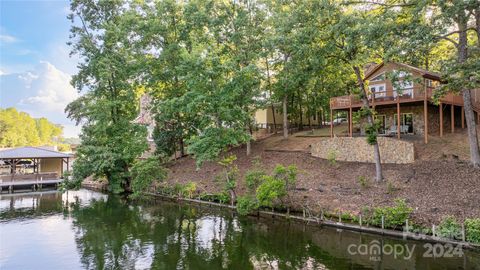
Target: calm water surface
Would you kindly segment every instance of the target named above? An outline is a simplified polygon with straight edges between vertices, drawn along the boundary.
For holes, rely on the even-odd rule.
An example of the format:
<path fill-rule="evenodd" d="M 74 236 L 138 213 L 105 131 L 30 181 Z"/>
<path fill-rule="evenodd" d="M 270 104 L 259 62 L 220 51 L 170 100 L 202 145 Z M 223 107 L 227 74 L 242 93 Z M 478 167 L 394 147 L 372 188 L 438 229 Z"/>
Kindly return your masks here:
<path fill-rule="evenodd" d="M 280 220 L 248 218 L 239 218 L 231 212 L 218 209 L 159 201 L 132 202 L 117 196 L 111 196 L 87 190 L 63 193 L 56 193 L 0 195 L 0 269 L 210 269 L 443 269 L 480 269 L 480 253 L 464 250 L 464 256 L 449 258 L 423 258 L 426 250 L 421 242 L 409 242 L 358 233 L 327 228 L 321 228 Z M 405 260 L 406 253 L 400 254 L 395 258 L 394 254 L 360 255 L 355 247 L 372 243 L 387 246 L 404 246 L 414 250 L 410 260 Z M 348 251 L 350 244 L 354 244 L 353 253 Z"/>

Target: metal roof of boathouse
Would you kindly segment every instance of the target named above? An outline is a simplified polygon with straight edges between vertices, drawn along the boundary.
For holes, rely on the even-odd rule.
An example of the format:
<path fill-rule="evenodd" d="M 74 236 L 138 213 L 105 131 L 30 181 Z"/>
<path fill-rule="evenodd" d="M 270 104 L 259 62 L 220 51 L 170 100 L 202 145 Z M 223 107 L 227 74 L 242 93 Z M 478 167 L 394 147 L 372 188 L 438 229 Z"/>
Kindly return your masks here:
<path fill-rule="evenodd" d="M 37 147 L 32 147 L 26 146 L 28 147 L 20 147 L 3 150 L 0 149 L 0 159 L 13 159 L 34 158 L 72 158 L 73 155 L 60 152 L 41 148 Z"/>

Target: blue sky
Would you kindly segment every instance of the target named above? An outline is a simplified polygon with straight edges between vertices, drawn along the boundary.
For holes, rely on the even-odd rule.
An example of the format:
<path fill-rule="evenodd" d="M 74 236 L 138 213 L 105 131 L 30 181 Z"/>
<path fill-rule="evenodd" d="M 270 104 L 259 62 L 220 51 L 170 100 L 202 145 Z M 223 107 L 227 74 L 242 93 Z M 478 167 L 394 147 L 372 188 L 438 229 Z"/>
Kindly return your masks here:
<path fill-rule="evenodd" d="M 69 58 L 70 47 L 66 45 L 69 35 L 70 22 L 66 17 L 69 12 L 69 1 L 22 1 L 0 0 L 0 108 L 14 107 L 30 114 L 34 117 L 46 117 L 51 121 L 64 126 L 64 135 L 67 137 L 78 136 L 79 127 L 75 127 L 73 122 L 67 119 L 63 110 L 66 105 L 79 95 L 70 84 L 71 75 L 75 74 L 78 57 Z"/>

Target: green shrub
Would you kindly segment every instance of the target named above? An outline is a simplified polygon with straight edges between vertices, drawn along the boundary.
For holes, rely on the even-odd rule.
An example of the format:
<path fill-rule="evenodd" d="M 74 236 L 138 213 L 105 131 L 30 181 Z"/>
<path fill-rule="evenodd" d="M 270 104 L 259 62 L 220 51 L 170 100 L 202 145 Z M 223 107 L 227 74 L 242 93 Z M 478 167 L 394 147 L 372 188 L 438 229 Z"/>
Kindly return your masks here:
<path fill-rule="evenodd" d="M 284 197 L 287 193 L 285 182 L 281 180 L 275 178 L 271 176 L 264 176 L 262 184 L 257 188 L 256 193 L 256 197 L 261 207 L 262 206 L 269 207 L 273 207 L 276 201 Z"/>
<path fill-rule="evenodd" d="M 409 224 L 409 231 L 413 233 L 423 234 L 427 235 L 431 235 L 432 233 L 432 228 L 430 227 L 426 227 L 422 225 L 414 223 L 410 223 L 412 224 Z"/>
<path fill-rule="evenodd" d="M 177 195 L 178 193 L 175 189 L 175 187 L 171 186 L 165 186 L 158 188 L 157 191 L 162 194 L 172 196 Z"/>
<path fill-rule="evenodd" d="M 175 195 L 179 197 L 182 197 L 183 195 L 183 185 L 180 183 L 175 183 L 174 187 L 173 185 L 173 189 L 174 195 Z"/>
<path fill-rule="evenodd" d="M 63 176 L 64 180 L 60 183 L 59 182 L 58 189 L 62 192 L 64 192 L 68 190 L 77 190 L 81 188 L 81 185 L 82 181 L 79 181 L 73 178 L 70 171 L 64 171 Z"/>
<path fill-rule="evenodd" d="M 230 195 L 225 191 L 223 191 L 223 192 L 211 194 L 206 194 L 204 193 L 200 195 L 200 199 L 205 201 L 209 201 L 218 202 L 223 204 L 229 202 L 230 198 Z"/>
<path fill-rule="evenodd" d="M 381 221 L 383 215 L 384 218 L 384 223 L 385 227 L 393 228 L 394 229 L 398 226 L 403 225 L 413 211 L 413 208 L 408 207 L 404 199 L 395 199 L 395 206 L 378 207 L 374 208 L 373 212 L 367 213 L 371 217 L 368 217 L 368 222 L 373 225 L 377 226 L 381 226 Z"/>
<path fill-rule="evenodd" d="M 233 155 L 226 157 L 217 163 L 224 167 L 225 177 L 225 190 L 229 191 L 230 197 L 230 202 L 233 204 L 236 200 L 236 193 L 235 189 L 237 185 L 237 179 L 239 170 L 238 168 L 234 163 L 234 161 L 238 158 L 234 155 Z"/>
<path fill-rule="evenodd" d="M 351 220 L 355 220 L 355 216 L 352 214 L 348 212 L 344 212 L 340 214 L 340 216 L 342 220 L 342 221 Z"/>
<path fill-rule="evenodd" d="M 188 182 L 187 184 L 183 185 L 181 193 L 183 197 L 190 198 L 190 199 L 193 198 L 193 194 L 196 192 L 197 188 L 197 184 L 194 182 Z"/>
<path fill-rule="evenodd" d="M 480 218 L 476 218 L 474 219 L 466 219 L 465 222 L 466 240 L 469 242 L 480 244 Z"/>
<path fill-rule="evenodd" d="M 446 216 L 448 217 L 444 217 L 442 221 L 437 228 L 436 232 L 437 236 L 453 239 L 461 239 L 462 235 L 461 226 L 456 220 L 455 218 L 451 216 Z"/>
<path fill-rule="evenodd" d="M 253 197 L 246 195 L 248 196 L 239 196 L 236 203 L 237 211 L 240 215 L 247 215 L 258 209 L 258 204 L 255 198 L 251 198 Z"/>
<path fill-rule="evenodd" d="M 369 181 L 367 177 L 363 176 L 359 176 L 358 179 L 358 181 L 361 187 L 363 188 L 367 188 L 369 185 Z"/>
<path fill-rule="evenodd" d="M 297 167 L 292 164 L 287 167 L 285 167 L 282 165 L 278 165 L 274 168 L 273 173 L 273 177 L 277 179 L 282 180 L 287 184 L 285 185 L 291 185 L 295 184 L 296 180 L 297 172 Z"/>
<path fill-rule="evenodd" d="M 132 190 L 133 192 L 132 197 L 138 197 L 141 193 L 150 188 L 154 181 L 160 181 L 164 180 L 167 176 L 167 171 L 161 166 L 158 157 L 151 157 L 146 159 L 135 162 L 131 170 L 132 180 Z"/>
<path fill-rule="evenodd" d="M 334 149 L 330 149 L 327 154 L 327 158 L 328 162 L 332 165 L 336 165 L 337 161 L 336 162 L 337 155 L 336 151 Z"/>
<path fill-rule="evenodd" d="M 255 191 L 261 183 L 262 181 L 263 176 L 267 175 L 266 174 L 263 170 L 251 170 L 246 173 L 245 178 L 246 186 L 249 190 L 250 191 Z"/>

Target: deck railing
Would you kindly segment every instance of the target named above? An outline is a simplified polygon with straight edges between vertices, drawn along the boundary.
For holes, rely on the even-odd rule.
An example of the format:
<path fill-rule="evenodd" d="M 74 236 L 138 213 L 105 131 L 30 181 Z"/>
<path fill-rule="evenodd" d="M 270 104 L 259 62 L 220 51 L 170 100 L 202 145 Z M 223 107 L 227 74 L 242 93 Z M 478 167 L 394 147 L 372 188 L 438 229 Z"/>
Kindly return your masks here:
<path fill-rule="evenodd" d="M 371 105 L 378 105 L 393 104 L 397 102 L 397 95 L 400 102 L 417 101 L 425 100 L 425 90 L 422 88 L 409 88 L 398 91 L 389 92 L 387 91 L 371 93 L 372 92 L 367 93 Z M 342 109 L 352 107 L 360 107 L 363 103 L 357 95 L 346 95 L 344 96 L 334 97 L 330 99 L 330 107 L 333 109 Z M 461 106 L 463 105 L 463 96 L 449 93 L 438 100 L 441 102 Z M 480 89 L 475 89 L 471 91 L 472 104 L 475 110 L 480 110 Z M 433 99 L 435 89 L 431 87 L 427 87 L 427 100 L 432 101 Z"/>

